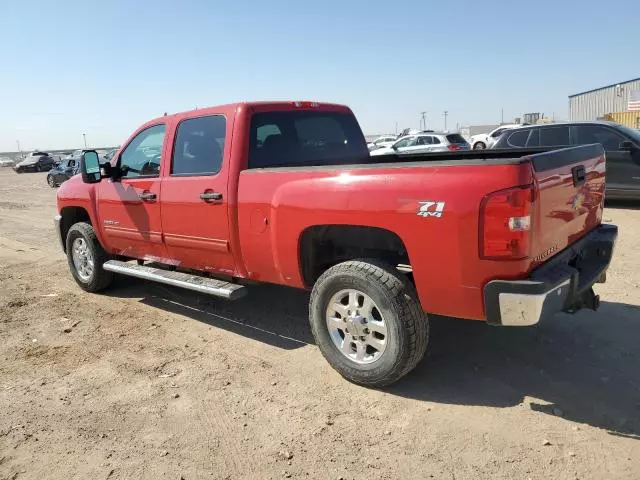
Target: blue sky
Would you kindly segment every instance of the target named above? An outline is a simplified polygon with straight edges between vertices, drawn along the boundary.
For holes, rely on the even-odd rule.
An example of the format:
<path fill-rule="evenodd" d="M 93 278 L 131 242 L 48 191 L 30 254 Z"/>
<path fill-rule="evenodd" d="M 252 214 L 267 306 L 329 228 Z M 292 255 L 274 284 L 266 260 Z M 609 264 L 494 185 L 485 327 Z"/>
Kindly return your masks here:
<path fill-rule="evenodd" d="M 640 0 L 589 3 L 575 0 L 429 2 L 425 0 L 394 2 L 371 0 L 272 0 L 268 1 L 220 0 L 144 1 L 0 0 L 0 151 L 15 150 L 18 139 L 23 149 L 81 147 L 83 132 L 91 146 L 120 144 L 140 123 L 163 113 L 243 100 L 274 99 L 308 99 L 346 103 L 352 107 L 366 133 L 390 132 L 399 127 L 419 127 L 419 111 L 427 110 L 428 127 L 443 128 L 443 110 L 449 110 L 448 126 L 498 122 L 503 107 L 505 121 L 530 111 L 567 118 L 567 95 L 640 76 L 637 21 L 640 16 Z"/>

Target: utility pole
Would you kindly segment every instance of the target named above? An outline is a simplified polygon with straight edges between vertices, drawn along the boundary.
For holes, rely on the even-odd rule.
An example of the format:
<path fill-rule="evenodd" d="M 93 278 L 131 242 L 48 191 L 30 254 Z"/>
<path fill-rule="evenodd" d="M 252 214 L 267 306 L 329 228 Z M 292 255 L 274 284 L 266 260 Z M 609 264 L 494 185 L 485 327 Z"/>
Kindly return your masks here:
<path fill-rule="evenodd" d="M 17 143 L 18 153 L 21 154 L 20 144 L 19 140 L 16 140 Z"/>
<path fill-rule="evenodd" d="M 504 111 L 502 107 L 501 110 L 501 124 L 504 124 Z"/>
<path fill-rule="evenodd" d="M 447 120 L 448 112 L 446 109 L 444 112 L 444 129 L 446 132 L 447 128 Z"/>
<path fill-rule="evenodd" d="M 83 136 L 84 145 L 85 149 L 87 148 L 86 135 L 85 133 L 82 134 Z"/>
<path fill-rule="evenodd" d="M 421 129 L 424 130 L 426 130 L 427 126 L 426 121 L 426 117 L 427 111 L 422 111 L 424 112 L 420 112 L 422 117 Z"/>
<path fill-rule="evenodd" d="M 398 123 L 396 120 L 395 125 L 395 135 L 399 134 L 398 133 Z"/>

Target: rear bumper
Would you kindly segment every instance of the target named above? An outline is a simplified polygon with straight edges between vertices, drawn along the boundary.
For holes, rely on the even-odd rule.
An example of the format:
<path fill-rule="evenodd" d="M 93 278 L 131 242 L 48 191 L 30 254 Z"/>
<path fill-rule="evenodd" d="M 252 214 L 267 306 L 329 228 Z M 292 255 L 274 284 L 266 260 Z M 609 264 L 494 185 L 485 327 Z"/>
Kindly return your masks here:
<path fill-rule="evenodd" d="M 600 299 L 593 293 L 592 286 L 596 283 L 604 283 L 617 237 L 617 225 L 600 225 L 600 226 L 534 270 L 527 280 L 511 281 L 495 280 L 488 283 L 484 289 L 484 300 L 487 323 L 494 325 L 513 326 L 526 326 L 533 325 L 560 312 L 573 313 L 582 308 L 598 309 Z"/>

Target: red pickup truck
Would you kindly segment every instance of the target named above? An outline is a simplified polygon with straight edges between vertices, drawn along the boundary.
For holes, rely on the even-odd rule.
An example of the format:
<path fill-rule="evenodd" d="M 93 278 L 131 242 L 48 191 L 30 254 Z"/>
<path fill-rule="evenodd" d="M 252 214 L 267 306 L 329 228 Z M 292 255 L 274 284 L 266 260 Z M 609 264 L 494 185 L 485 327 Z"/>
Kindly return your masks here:
<path fill-rule="evenodd" d="M 309 321 L 319 349 L 334 368 L 353 382 L 374 386 L 388 385 L 409 372 L 422 359 L 427 347 L 429 327 L 426 312 L 487 322 L 493 325 L 532 325 L 556 313 L 599 307 L 592 285 L 605 279 L 617 234 L 617 226 L 601 224 L 605 182 L 605 156 L 601 145 L 591 145 L 549 152 L 485 151 L 371 157 L 356 119 L 348 107 L 314 102 L 236 103 L 160 117 L 142 125 L 107 164 L 100 164 L 96 151 L 84 151 L 79 174 L 59 188 L 56 227 L 73 276 L 81 288 L 94 293 L 108 287 L 115 274 L 129 275 L 231 299 L 242 297 L 248 282 L 268 282 L 311 290 Z"/>

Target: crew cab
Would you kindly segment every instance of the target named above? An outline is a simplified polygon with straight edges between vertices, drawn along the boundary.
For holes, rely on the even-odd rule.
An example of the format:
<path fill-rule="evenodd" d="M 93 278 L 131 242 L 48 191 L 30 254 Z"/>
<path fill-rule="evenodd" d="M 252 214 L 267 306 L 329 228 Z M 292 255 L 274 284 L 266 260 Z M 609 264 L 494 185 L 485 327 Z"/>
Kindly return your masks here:
<path fill-rule="evenodd" d="M 264 282 L 311 290 L 308 318 L 317 344 L 329 363 L 348 380 L 371 386 L 383 386 L 398 380 L 418 363 L 427 349 L 429 324 L 427 312 L 507 326 L 533 325 L 558 313 L 599 307 L 592 285 L 605 279 L 618 229 L 602 223 L 605 159 L 601 145 L 591 145 L 542 153 L 492 150 L 427 154 L 370 156 L 361 130 L 349 107 L 314 102 L 236 103 L 160 117 L 140 126 L 108 163 L 101 163 L 96 151 L 83 152 L 80 174 L 63 183 L 57 194 L 56 227 L 74 279 L 86 292 L 105 290 L 118 273 L 235 300 L 248 293 L 247 283 Z"/>

